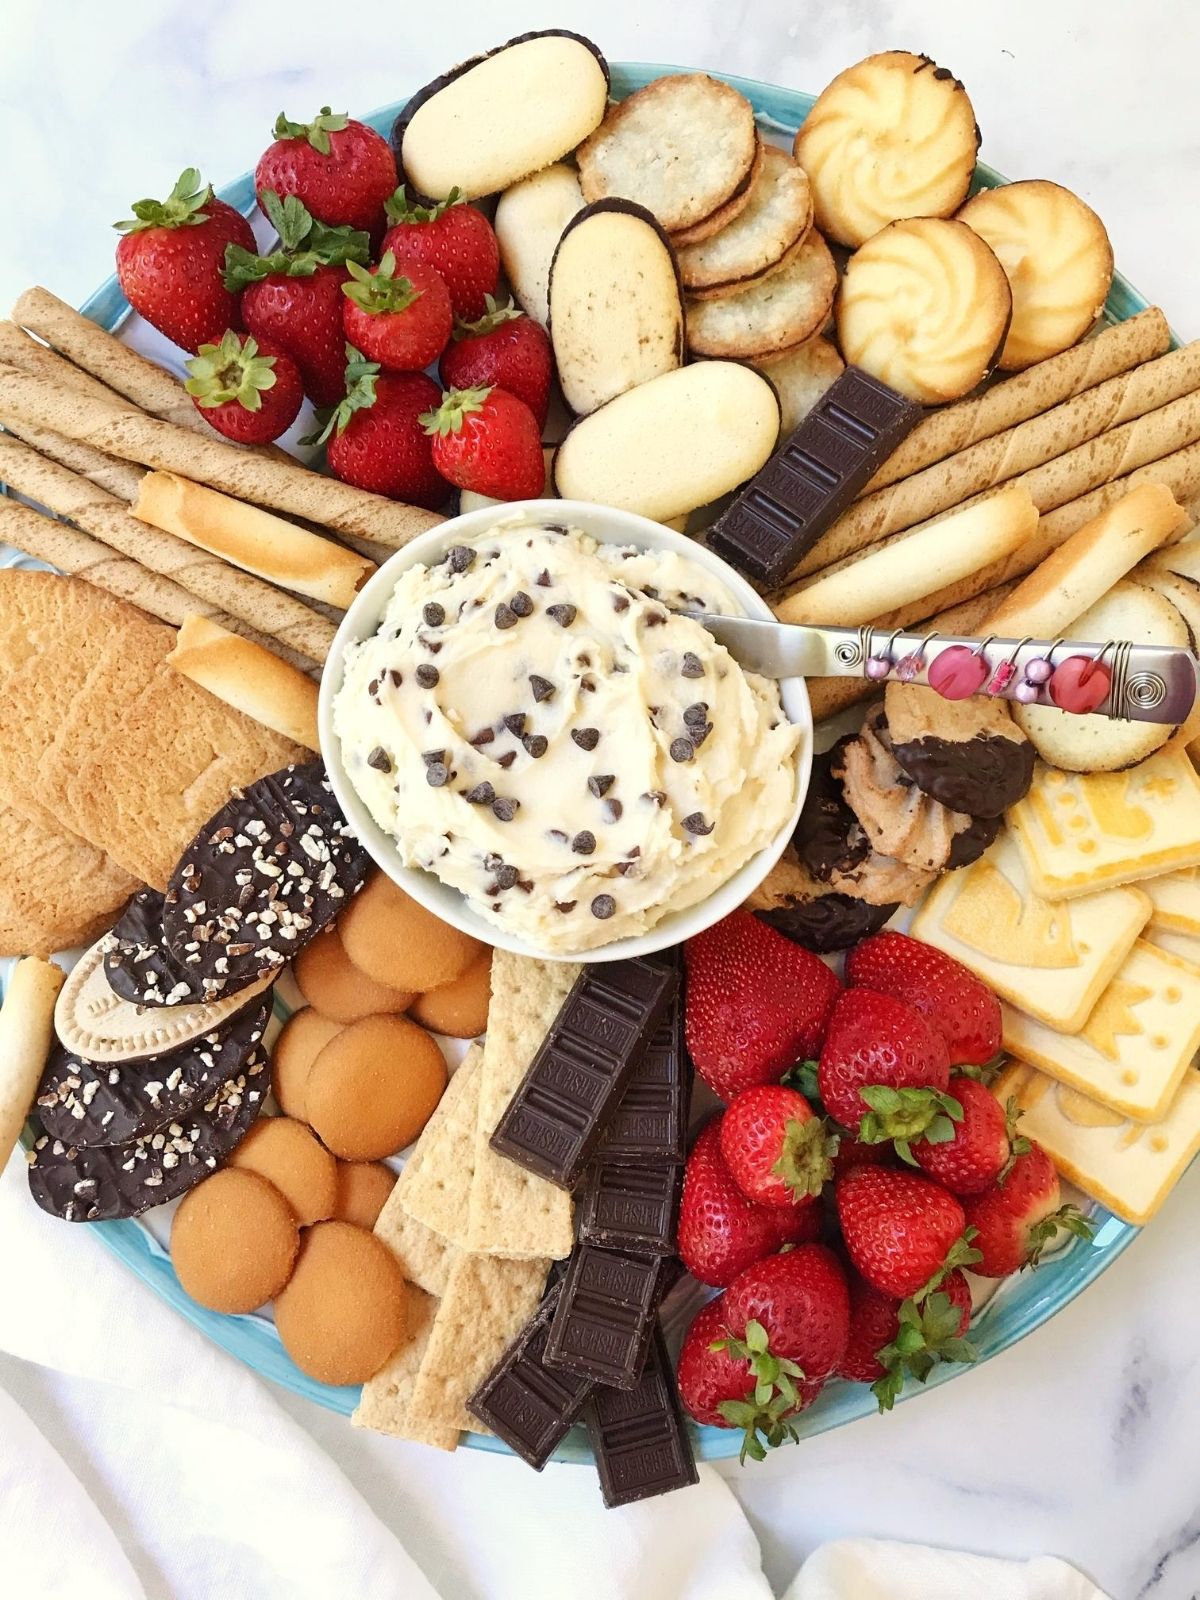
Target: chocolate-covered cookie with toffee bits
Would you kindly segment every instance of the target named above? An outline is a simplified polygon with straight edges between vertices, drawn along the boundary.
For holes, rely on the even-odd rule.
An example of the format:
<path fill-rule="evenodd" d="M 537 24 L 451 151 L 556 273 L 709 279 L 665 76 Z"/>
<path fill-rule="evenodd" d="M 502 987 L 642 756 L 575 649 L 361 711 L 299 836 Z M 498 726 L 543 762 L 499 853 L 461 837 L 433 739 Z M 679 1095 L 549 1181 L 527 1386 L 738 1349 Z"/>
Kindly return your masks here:
<path fill-rule="evenodd" d="M 147 887 L 136 894 L 102 942 L 104 973 L 114 993 L 134 1004 L 149 1007 L 167 1007 L 208 1002 L 221 996 L 229 987 L 227 978 L 212 975 L 204 976 L 177 961 L 166 944 L 163 929 L 163 894 Z"/>

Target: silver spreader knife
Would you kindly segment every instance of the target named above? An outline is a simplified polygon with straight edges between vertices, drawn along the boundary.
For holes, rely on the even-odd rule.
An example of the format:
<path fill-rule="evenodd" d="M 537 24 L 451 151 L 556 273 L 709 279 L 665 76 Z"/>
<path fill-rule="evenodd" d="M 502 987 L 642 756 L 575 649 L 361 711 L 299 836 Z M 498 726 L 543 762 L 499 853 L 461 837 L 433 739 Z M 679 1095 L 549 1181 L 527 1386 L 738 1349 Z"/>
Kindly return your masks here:
<path fill-rule="evenodd" d="M 1180 648 L 1143 645 L 1120 641 L 1039 640 L 990 637 L 983 640 L 864 627 L 844 628 L 796 625 L 704 614 L 697 619 L 747 669 L 772 678 L 829 676 L 918 683 L 956 700 L 978 694 L 1115 719 L 1177 725 L 1184 722 L 1196 701 L 1199 665 L 1193 652 Z"/>

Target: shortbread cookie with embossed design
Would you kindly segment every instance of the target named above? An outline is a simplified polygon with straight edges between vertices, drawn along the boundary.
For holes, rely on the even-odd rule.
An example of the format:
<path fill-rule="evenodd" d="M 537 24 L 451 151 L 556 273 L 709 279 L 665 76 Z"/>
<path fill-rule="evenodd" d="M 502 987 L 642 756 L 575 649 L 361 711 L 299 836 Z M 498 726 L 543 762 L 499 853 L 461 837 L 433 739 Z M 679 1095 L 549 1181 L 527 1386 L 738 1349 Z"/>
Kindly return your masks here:
<path fill-rule="evenodd" d="M 981 860 L 940 880 L 918 912 L 911 930 L 916 937 L 945 951 L 979 976 L 994 992 L 1050 1028 L 1069 1033 L 1082 1029 L 1101 994 L 1124 960 L 1150 916 L 1150 901 L 1138 887 L 1116 887 L 1067 902 L 1051 902 L 1033 892 L 1019 851 L 1010 836 L 1003 832 Z"/>
<path fill-rule="evenodd" d="M 1154 927 L 1192 937 L 1200 936 L 1200 868 L 1193 867 L 1145 880 L 1143 886 L 1152 903 L 1151 923 Z"/>
<path fill-rule="evenodd" d="M 1153 1123 L 1163 1117 L 1200 1043 L 1200 969 L 1140 939 L 1103 993 L 1078 1034 L 1061 1034 L 1006 1004 L 1002 1005 L 1005 1050 L 1134 1120 Z"/>
<path fill-rule="evenodd" d="M 1116 883 L 1126 883 L 1200 865 L 1200 779 L 1182 749 L 1160 752 L 1128 770 L 1085 774 L 1063 772 L 1038 763 L 1028 795 L 1008 812 L 1008 823 L 1021 850 L 1034 891 L 1054 901 L 1089 894 Z"/>
<path fill-rule="evenodd" d="M 1124 1220 L 1140 1227 L 1150 1220 L 1200 1149 L 1200 1070 L 1188 1070 L 1163 1119 L 1151 1124 L 1134 1122 L 1022 1062 L 1013 1062 L 992 1087 L 1003 1104 L 1013 1097 L 1021 1110 L 1021 1132 L 1040 1143 L 1064 1177 Z"/>

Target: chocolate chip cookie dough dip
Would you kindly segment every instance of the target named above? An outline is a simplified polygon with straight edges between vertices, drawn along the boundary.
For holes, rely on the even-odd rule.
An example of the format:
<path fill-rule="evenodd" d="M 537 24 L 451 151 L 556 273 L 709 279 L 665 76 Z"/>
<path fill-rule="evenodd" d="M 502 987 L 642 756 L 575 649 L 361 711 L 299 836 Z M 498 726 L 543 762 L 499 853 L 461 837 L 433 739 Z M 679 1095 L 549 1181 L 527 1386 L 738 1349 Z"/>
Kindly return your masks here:
<path fill-rule="evenodd" d="M 712 894 L 778 833 L 793 806 L 799 729 L 786 720 L 776 683 L 745 672 L 688 611 L 736 612 L 732 597 L 704 568 L 674 554 L 599 543 L 580 530 L 518 517 L 450 550 L 442 561 L 403 572 L 375 635 L 347 649 L 343 682 L 333 702 L 333 725 L 347 776 L 406 866 L 425 869 L 464 894 L 485 919 L 548 953 L 578 952 L 639 933 Z"/>

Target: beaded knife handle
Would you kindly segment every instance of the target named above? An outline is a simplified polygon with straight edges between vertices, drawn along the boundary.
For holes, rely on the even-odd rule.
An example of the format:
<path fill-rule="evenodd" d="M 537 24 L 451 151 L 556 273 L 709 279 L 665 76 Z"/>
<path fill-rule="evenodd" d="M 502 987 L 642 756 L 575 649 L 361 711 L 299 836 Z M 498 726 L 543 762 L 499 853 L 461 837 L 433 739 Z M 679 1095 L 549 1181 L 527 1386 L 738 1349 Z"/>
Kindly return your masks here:
<path fill-rule="evenodd" d="M 983 640 L 864 627 L 853 629 L 792 625 L 708 615 L 700 619 L 718 641 L 726 646 L 742 665 L 770 676 L 847 676 L 925 685 L 949 701 L 982 695 L 1116 719 L 1178 725 L 1186 719 L 1197 697 L 1197 658 L 1188 650 L 1109 640 L 1103 644 L 1059 638 L 1053 641 L 988 637 Z"/>

